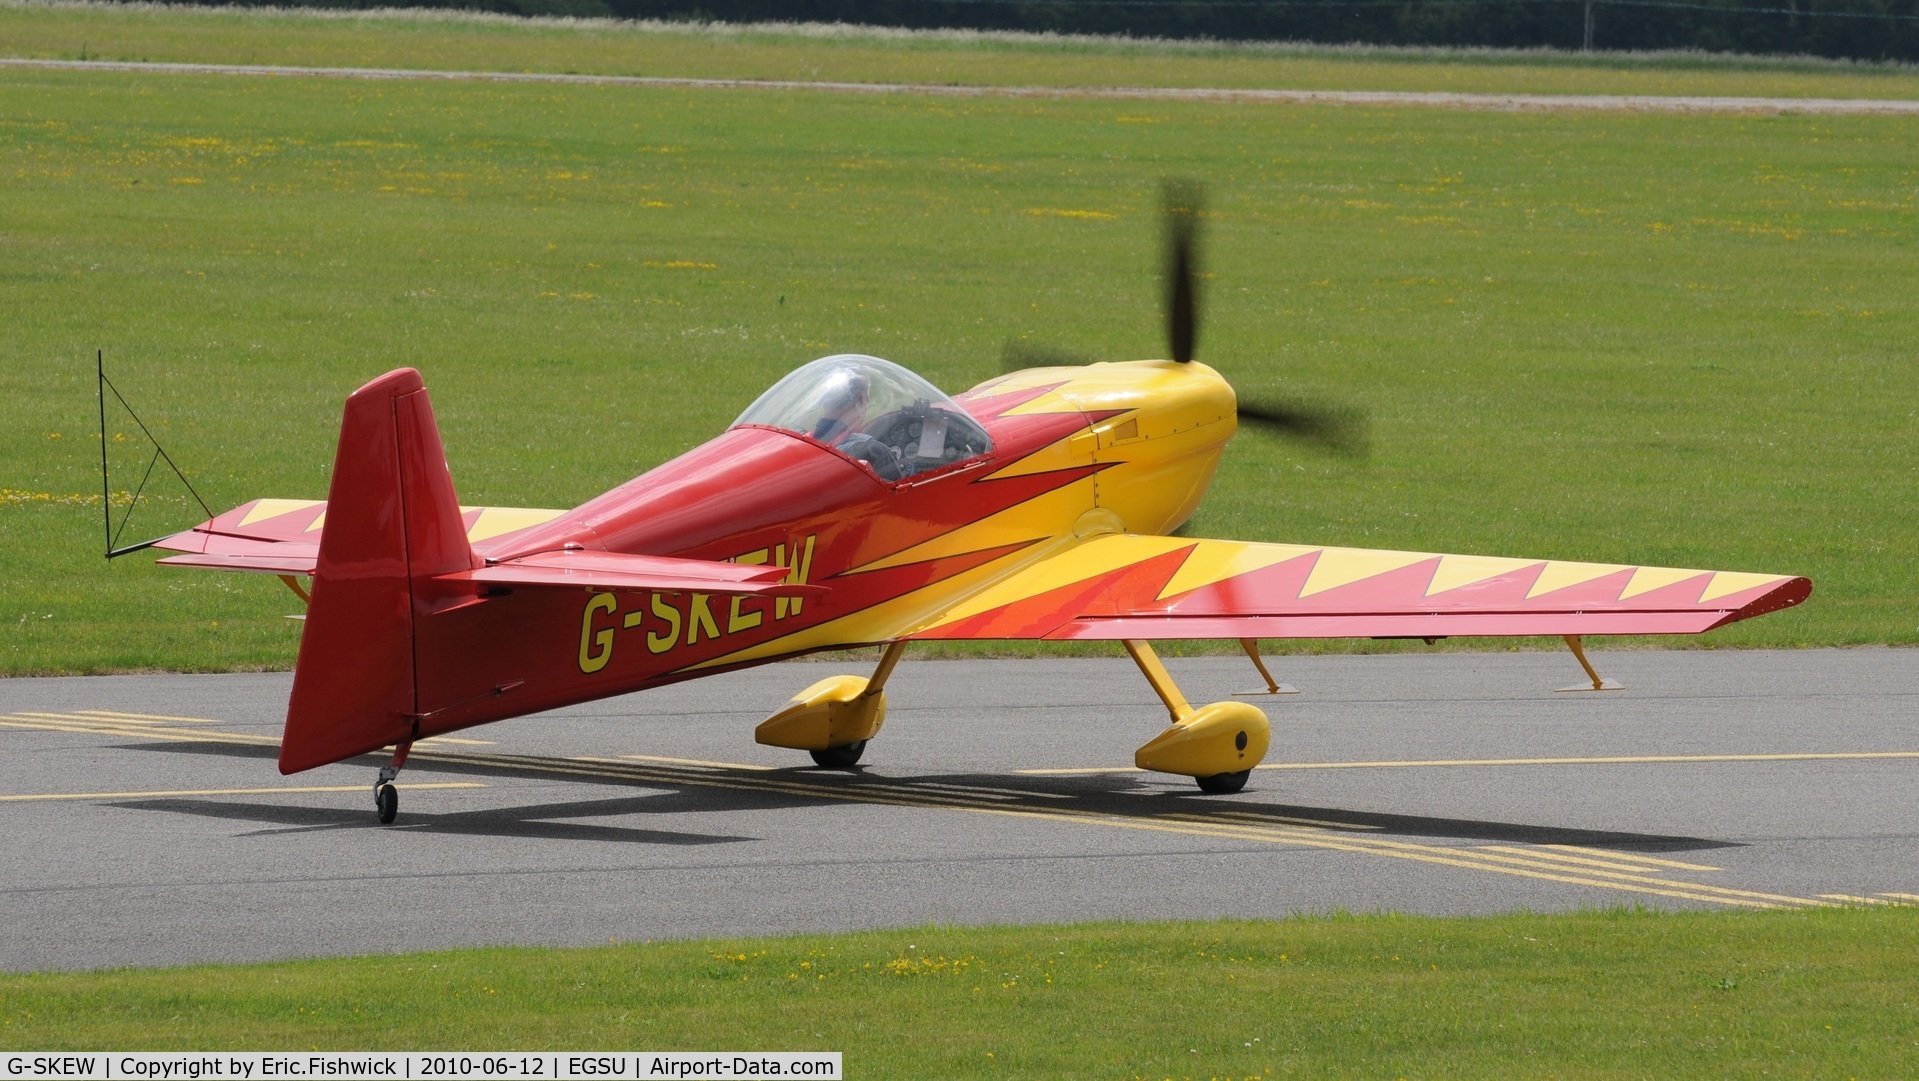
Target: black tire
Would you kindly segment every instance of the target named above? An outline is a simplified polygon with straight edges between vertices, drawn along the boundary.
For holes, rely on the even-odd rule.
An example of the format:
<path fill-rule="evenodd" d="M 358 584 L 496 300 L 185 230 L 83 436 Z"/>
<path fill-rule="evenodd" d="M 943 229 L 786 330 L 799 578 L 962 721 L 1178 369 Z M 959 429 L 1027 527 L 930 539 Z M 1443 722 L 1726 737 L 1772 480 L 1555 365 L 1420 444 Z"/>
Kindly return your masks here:
<path fill-rule="evenodd" d="M 384 784 L 379 787 L 376 796 L 376 803 L 378 814 L 378 819 L 381 824 L 392 824 L 396 819 L 398 802 L 397 791 L 392 784 Z"/>
<path fill-rule="evenodd" d="M 809 752 L 816 764 L 822 767 L 843 769 L 853 767 L 860 759 L 868 741 L 863 740 L 853 743 Z"/>
<path fill-rule="evenodd" d="M 1194 778 L 1198 786 L 1204 792 L 1210 794 L 1231 794 L 1239 792 L 1245 787 L 1250 774 L 1251 769 Z"/>

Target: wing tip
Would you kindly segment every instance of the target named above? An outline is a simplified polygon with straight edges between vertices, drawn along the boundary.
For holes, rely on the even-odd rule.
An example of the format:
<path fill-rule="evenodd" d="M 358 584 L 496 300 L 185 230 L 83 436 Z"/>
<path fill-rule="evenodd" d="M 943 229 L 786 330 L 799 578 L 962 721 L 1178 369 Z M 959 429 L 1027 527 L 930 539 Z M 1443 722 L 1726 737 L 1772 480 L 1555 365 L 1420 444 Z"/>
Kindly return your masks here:
<path fill-rule="evenodd" d="M 1812 582 L 1807 576 L 1788 577 L 1736 610 L 1733 619 L 1742 620 L 1796 606 L 1808 599 L 1812 591 Z"/>

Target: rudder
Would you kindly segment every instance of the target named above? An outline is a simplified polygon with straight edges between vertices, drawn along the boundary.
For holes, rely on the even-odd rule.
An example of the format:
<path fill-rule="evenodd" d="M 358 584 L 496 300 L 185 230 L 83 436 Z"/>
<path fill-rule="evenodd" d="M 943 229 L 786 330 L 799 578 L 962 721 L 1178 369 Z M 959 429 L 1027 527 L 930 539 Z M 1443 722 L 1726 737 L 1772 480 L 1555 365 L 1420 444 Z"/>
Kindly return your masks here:
<path fill-rule="evenodd" d="M 279 759 L 280 772 L 290 774 L 414 738 L 419 710 L 414 639 L 428 577 L 475 567 L 428 395 L 417 370 L 405 368 L 387 373 L 356 390 L 346 401 L 318 556 Z"/>

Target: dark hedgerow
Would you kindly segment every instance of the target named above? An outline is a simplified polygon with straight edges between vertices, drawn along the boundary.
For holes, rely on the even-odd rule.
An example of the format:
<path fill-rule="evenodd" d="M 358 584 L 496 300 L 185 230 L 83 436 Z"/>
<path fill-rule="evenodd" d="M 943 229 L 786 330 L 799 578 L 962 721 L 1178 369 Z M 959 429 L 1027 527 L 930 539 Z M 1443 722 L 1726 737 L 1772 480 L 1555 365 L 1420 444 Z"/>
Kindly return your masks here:
<path fill-rule="evenodd" d="M 1286 41 L 1411 46 L 1633 50 L 1690 50 L 1873 60 L 1919 60 L 1919 0 L 1536 0 L 272 0 L 272 6 L 359 9 L 400 7 L 474 10 L 523 15 L 741 22 L 780 21 L 843 23 L 906 28 L 954 28 L 1233 41 Z"/>

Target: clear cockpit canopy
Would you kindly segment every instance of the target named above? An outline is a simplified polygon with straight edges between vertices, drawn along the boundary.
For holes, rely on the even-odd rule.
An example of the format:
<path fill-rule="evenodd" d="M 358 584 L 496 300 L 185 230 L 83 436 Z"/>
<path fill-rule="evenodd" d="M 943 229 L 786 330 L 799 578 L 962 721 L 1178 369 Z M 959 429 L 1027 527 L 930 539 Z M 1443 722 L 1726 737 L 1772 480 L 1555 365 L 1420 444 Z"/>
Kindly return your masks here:
<path fill-rule="evenodd" d="M 877 357 L 858 354 L 839 354 L 818 359 L 798 368 L 768 390 L 739 416 L 733 426 L 752 425 L 773 427 L 799 433 L 868 465 L 882 479 L 894 481 L 988 453 L 992 443 L 983 428 L 947 395 L 908 369 Z"/>

